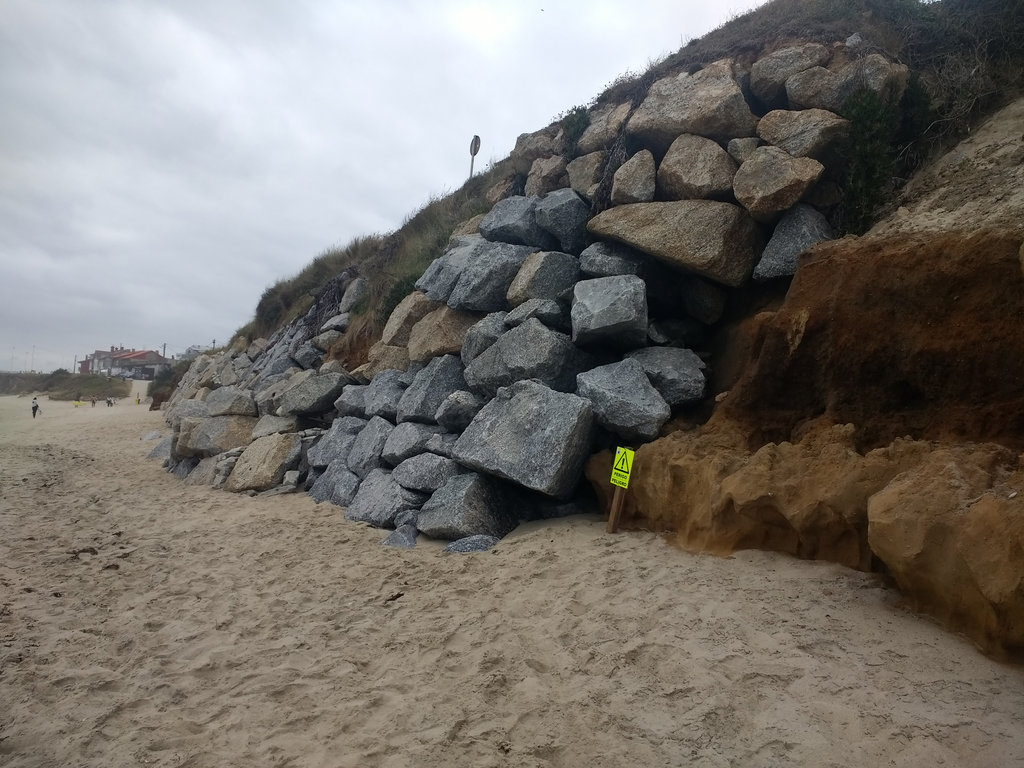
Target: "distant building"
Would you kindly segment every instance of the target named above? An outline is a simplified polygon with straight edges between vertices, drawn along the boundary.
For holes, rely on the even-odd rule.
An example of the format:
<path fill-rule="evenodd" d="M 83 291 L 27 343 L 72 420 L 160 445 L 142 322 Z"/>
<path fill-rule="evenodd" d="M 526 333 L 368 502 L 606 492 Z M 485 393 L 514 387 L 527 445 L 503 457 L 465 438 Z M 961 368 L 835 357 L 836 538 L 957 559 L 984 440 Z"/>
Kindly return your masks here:
<path fill-rule="evenodd" d="M 109 350 L 97 350 L 92 354 L 86 356 L 79 368 L 79 372 L 139 379 L 151 380 L 161 371 L 170 366 L 170 362 L 159 353 L 152 350 L 138 350 L 112 346 Z"/>

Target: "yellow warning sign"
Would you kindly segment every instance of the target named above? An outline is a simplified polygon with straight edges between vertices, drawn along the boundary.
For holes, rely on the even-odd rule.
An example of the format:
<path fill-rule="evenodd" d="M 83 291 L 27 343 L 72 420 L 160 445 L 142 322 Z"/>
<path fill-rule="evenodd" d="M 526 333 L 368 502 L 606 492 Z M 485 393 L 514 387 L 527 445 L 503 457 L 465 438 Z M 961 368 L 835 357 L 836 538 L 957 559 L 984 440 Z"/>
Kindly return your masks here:
<path fill-rule="evenodd" d="M 611 484 L 624 488 L 628 488 L 631 470 L 633 463 L 634 451 L 623 447 L 617 447 L 610 480 Z"/>

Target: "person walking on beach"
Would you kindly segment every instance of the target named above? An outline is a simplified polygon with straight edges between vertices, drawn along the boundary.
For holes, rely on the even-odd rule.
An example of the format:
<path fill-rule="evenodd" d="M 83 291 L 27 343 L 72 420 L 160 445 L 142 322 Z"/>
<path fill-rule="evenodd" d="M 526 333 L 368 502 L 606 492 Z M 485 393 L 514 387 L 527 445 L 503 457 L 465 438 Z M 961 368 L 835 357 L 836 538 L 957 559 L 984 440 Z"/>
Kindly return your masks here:
<path fill-rule="evenodd" d="M 36 418 L 37 414 L 41 412 L 36 396 L 35 398 L 34 396 L 31 402 L 32 414 L 33 418 Z"/>

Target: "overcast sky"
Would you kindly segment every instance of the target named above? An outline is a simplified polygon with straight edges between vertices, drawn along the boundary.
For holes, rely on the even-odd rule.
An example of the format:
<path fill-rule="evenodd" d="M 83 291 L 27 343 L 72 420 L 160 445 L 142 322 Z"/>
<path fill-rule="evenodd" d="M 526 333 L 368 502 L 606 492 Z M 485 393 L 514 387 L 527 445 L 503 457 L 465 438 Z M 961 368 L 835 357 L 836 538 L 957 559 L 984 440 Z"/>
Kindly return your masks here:
<path fill-rule="evenodd" d="M 0 0 L 0 370 L 72 368 L 76 357 L 115 345 L 179 354 L 192 344 L 223 343 L 250 319 L 265 288 L 293 276 L 325 249 L 346 244 L 359 235 L 391 232 L 432 196 L 459 188 L 469 173 L 469 141 L 475 133 L 483 138 L 476 169 L 508 155 L 518 134 L 543 128 L 565 109 L 588 102 L 619 74 L 639 70 L 761 1 L 720 3 L 703 0 L 553 0 L 472 2 L 453 0 Z"/>

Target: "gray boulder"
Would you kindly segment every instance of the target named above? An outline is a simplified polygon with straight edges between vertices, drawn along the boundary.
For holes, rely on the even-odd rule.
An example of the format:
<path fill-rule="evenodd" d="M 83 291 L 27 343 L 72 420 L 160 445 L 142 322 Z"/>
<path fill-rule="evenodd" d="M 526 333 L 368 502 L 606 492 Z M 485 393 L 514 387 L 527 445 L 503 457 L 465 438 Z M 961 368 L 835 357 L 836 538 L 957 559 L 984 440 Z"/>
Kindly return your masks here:
<path fill-rule="evenodd" d="M 468 366 L 471 362 L 496 341 L 503 334 L 508 330 L 504 322 L 507 313 L 502 311 L 489 314 L 469 328 L 465 334 L 461 351 L 461 358 L 464 366 Z"/>
<path fill-rule="evenodd" d="M 588 357 L 575 347 L 567 335 L 551 330 L 535 319 L 531 319 L 508 331 L 476 358 L 465 370 L 465 381 L 475 391 L 492 397 L 499 388 L 524 379 L 535 379 L 556 390 L 567 391 L 575 389 L 575 376 L 588 365 Z"/>
<path fill-rule="evenodd" d="M 171 449 L 173 441 L 173 436 L 169 436 L 164 438 L 157 443 L 147 456 L 148 459 L 158 459 L 163 460 L 170 459 L 171 455 Z"/>
<path fill-rule="evenodd" d="M 562 250 L 572 254 L 577 254 L 584 248 L 586 235 L 586 223 L 590 215 L 590 206 L 571 189 L 565 188 L 549 193 L 537 203 L 535 214 L 538 225 L 556 238 Z"/>
<path fill-rule="evenodd" d="M 426 451 L 449 458 L 454 458 L 454 448 L 459 436 L 458 434 L 442 433 L 438 433 L 430 436 L 425 445 Z"/>
<path fill-rule="evenodd" d="M 557 299 L 567 292 L 578 281 L 580 269 L 579 260 L 571 254 L 555 251 L 540 251 L 527 256 L 507 292 L 506 298 L 509 305 L 517 306 L 531 299 Z"/>
<path fill-rule="evenodd" d="M 338 308 L 338 313 L 349 313 L 362 299 L 368 295 L 370 286 L 369 283 L 365 278 L 357 277 L 347 287 L 339 303 Z"/>
<path fill-rule="evenodd" d="M 528 299 L 507 314 L 504 321 L 506 326 L 510 328 L 517 327 L 533 317 L 548 327 L 557 330 L 569 330 L 571 326 L 568 308 L 559 301 L 552 299 L 537 299 Z"/>
<path fill-rule="evenodd" d="M 612 242 L 597 242 L 587 247 L 580 255 L 580 267 L 583 274 L 592 277 L 606 277 L 620 275 L 639 275 L 644 267 L 645 256 L 640 252 L 623 244 Z"/>
<path fill-rule="evenodd" d="M 825 216 L 807 204 L 798 204 L 785 213 L 780 220 L 754 271 L 753 276 L 755 280 L 766 280 L 778 277 L 791 276 L 796 273 L 799 254 L 816 243 L 831 239 L 835 236 Z"/>
<path fill-rule="evenodd" d="M 169 426 L 174 430 L 179 430 L 181 423 L 185 419 L 202 419 L 210 416 L 207 404 L 203 401 L 192 399 L 185 399 L 179 401 L 165 411 L 165 419 Z M 501 330 L 502 334 L 505 330 L 505 327 L 502 323 Z"/>
<path fill-rule="evenodd" d="M 323 359 L 323 354 L 310 339 L 298 345 L 289 352 L 291 359 L 301 368 L 307 370 L 313 370 L 319 368 Z"/>
<path fill-rule="evenodd" d="M 404 422 L 397 425 L 388 436 L 382 449 L 381 457 L 388 464 L 394 466 L 411 457 L 427 451 L 430 439 L 442 431 L 441 427 L 413 422 Z"/>
<path fill-rule="evenodd" d="M 212 391 L 207 397 L 205 401 L 210 416 L 236 415 L 249 416 L 254 416 L 258 415 L 256 403 L 250 390 L 228 385 Z"/>
<path fill-rule="evenodd" d="M 453 541 L 444 547 L 443 551 L 446 553 L 452 553 L 461 554 L 486 551 L 490 549 L 500 541 L 499 537 L 490 536 L 481 534 L 467 537 Z"/>
<path fill-rule="evenodd" d="M 307 460 L 310 466 L 317 467 L 325 467 L 338 458 L 346 458 L 357 436 L 367 425 L 367 420 L 349 416 L 335 419 L 331 427 L 307 452 Z"/>
<path fill-rule="evenodd" d="M 397 526 L 382 542 L 382 546 L 401 548 L 414 548 L 415 546 L 419 531 L 414 524 L 406 523 Z"/>
<path fill-rule="evenodd" d="M 326 469 L 309 488 L 308 495 L 318 503 L 326 501 L 339 506 L 348 506 L 355 497 L 360 485 L 360 478 L 348 469 L 346 458 L 340 457 L 328 465 Z"/>
<path fill-rule="evenodd" d="M 690 350 L 672 347 L 652 347 L 630 353 L 627 357 L 639 363 L 654 387 L 671 407 L 696 402 L 703 398 L 706 385 L 704 370 L 706 366 L 702 359 Z"/>
<path fill-rule="evenodd" d="M 417 281 L 414 286 L 424 294 L 429 301 L 446 303 L 460 277 L 479 252 L 487 248 L 489 244 L 484 238 L 477 236 L 467 238 L 460 244 L 450 249 L 432 262 Z M 417 313 L 419 317 L 411 323 L 406 322 L 410 329 L 420 319 L 431 311 L 434 305 L 423 305 Z M 395 341 L 386 343 L 396 344 L 405 342 Z M 409 309 L 416 309 L 413 304 Z M 408 330 L 405 335 L 408 340 Z M 415 303 L 422 304 L 422 300 Z"/>
<path fill-rule="evenodd" d="M 395 427 L 390 423 L 381 417 L 377 416 L 371 418 L 357 436 L 349 452 L 347 461 L 349 469 L 361 478 L 365 478 L 372 470 L 383 466 L 382 455 L 385 443 Z"/>
<path fill-rule="evenodd" d="M 485 401 L 474 393 L 466 390 L 460 390 L 451 393 L 440 405 L 435 414 L 435 421 L 442 427 L 450 432 L 458 433 L 464 430 L 484 405 Z"/>
<path fill-rule="evenodd" d="M 187 418 L 181 420 L 174 448 L 175 458 L 195 457 L 202 458 L 216 455 L 237 448 L 243 448 L 251 442 L 251 435 L 257 421 L 256 417 L 244 416 L 219 416 L 199 419 Z"/>
<path fill-rule="evenodd" d="M 453 477 L 468 471 L 452 459 L 429 453 L 424 453 L 419 455 L 408 458 L 396 466 L 393 472 L 393 479 L 405 488 L 425 492 L 433 492 L 437 490 Z"/>
<path fill-rule="evenodd" d="M 278 416 L 317 414 L 323 413 L 332 409 L 335 401 L 341 394 L 346 385 L 352 381 L 350 376 L 339 373 L 323 373 L 310 376 L 281 394 Z"/>
<path fill-rule="evenodd" d="M 452 457 L 465 466 L 510 480 L 531 489 L 556 497 L 568 497 L 575 488 L 592 445 L 593 409 L 589 401 L 571 394 L 555 391 L 536 381 L 521 381 L 502 389 L 478 414 L 455 443 Z"/>
<path fill-rule="evenodd" d="M 648 320 L 646 289 L 643 280 L 636 276 L 624 275 L 583 280 L 576 284 L 571 312 L 572 332 L 572 341 L 581 345 L 597 344 L 627 349 L 642 346 L 646 343 Z"/>
<path fill-rule="evenodd" d="M 375 527 L 394 527 L 396 519 L 401 513 L 420 508 L 427 500 L 429 495 L 404 488 L 396 482 L 390 471 L 375 468 L 365 477 L 345 514 L 346 519 L 367 523 Z"/>
<path fill-rule="evenodd" d="M 334 407 L 340 416 L 349 416 L 362 417 L 366 415 L 365 399 L 365 395 L 368 385 L 349 384 L 344 387 L 340 395 L 334 402 Z"/>
<path fill-rule="evenodd" d="M 451 478 L 422 506 L 417 519 L 417 526 L 422 533 L 433 538 L 454 540 L 481 534 L 500 538 L 515 528 L 518 522 L 512 511 L 508 492 L 501 483 L 491 478 L 475 473 L 468 473 Z"/>
<path fill-rule="evenodd" d="M 456 310 L 474 312 L 494 312 L 506 309 L 506 296 L 510 286 L 529 254 L 536 250 L 532 247 L 502 243 L 491 243 L 476 253 L 474 258 L 467 263 L 447 300 L 448 306 Z"/>
<path fill-rule="evenodd" d="M 404 371 L 390 369 L 379 372 L 368 385 L 364 395 L 365 414 L 369 417 L 379 416 L 394 422 L 397 416 L 398 404 L 404 395 L 407 386 Z"/>
<path fill-rule="evenodd" d="M 351 316 L 349 312 L 345 312 L 333 316 L 322 324 L 320 330 L 322 332 L 335 331 L 343 333 L 347 330 Z"/>
<path fill-rule="evenodd" d="M 670 407 L 650 382 L 641 365 L 630 357 L 619 362 L 599 367 L 580 374 L 577 378 L 578 385 L 577 394 L 591 401 L 596 419 L 599 424 L 627 441 L 650 441 L 657 437 L 661 428 L 671 415 Z"/>
<path fill-rule="evenodd" d="M 417 373 L 410 386 L 405 391 L 398 404 L 397 415 L 398 422 L 414 421 L 430 424 L 435 423 L 435 415 L 442 402 L 452 393 L 467 388 L 463 373 L 464 368 L 461 359 L 453 354 L 433 358 L 422 370 Z"/>
<path fill-rule="evenodd" d="M 496 203 L 480 222 L 479 232 L 485 239 L 495 242 L 515 244 L 548 250 L 558 248 L 557 240 L 537 223 L 536 208 L 539 201 L 536 197 L 512 196 Z"/>

